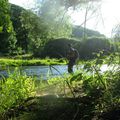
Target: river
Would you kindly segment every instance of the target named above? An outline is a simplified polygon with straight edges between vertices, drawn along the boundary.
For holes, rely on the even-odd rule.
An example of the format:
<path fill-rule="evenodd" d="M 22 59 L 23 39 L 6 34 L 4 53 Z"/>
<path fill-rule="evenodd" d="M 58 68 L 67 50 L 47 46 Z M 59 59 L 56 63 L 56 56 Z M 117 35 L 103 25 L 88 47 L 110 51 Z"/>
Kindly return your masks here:
<path fill-rule="evenodd" d="M 67 65 L 54 65 L 50 67 L 51 66 L 47 66 L 43 65 L 45 66 L 24 66 L 20 67 L 21 73 L 23 73 L 24 75 L 24 73 L 29 76 L 36 76 L 38 78 L 43 77 L 45 79 L 48 77 L 53 77 L 65 74 L 69 73 L 67 71 Z M 1 70 L 0 72 L 0 76 L 4 76 L 7 77 L 8 75 L 8 71 L 6 70 Z M 11 67 L 7 69 L 10 69 L 10 73 L 13 73 L 14 71 L 14 67 Z M 75 67 L 77 66 L 74 66 L 74 70 L 75 72 L 77 68 Z M 79 67 L 80 69 L 80 66 Z"/>
<path fill-rule="evenodd" d="M 53 77 L 65 74 L 68 74 L 67 69 L 67 65 L 53 65 L 52 67 L 48 66 L 44 66 L 46 65 L 42 66 L 24 66 L 20 67 L 21 73 L 24 74 L 24 73 L 29 76 L 35 76 L 39 79 L 41 76 L 43 79 L 47 79 L 47 77 Z M 8 75 L 8 71 L 6 70 L 1 70 L 0 72 L 0 76 L 4 76 L 7 77 Z M 103 65 L 101 68 L 101 72 L 104 72 L 109 69 L 107 65 Z M 78 70 L 84 67 L 82 66 L 84 65 L 78 65 L 80 66 L 75 67 L 77 66 L 74 66 L 74 70 L 75 72 L 78 68 Z M 11 67 L 10 70 L 11 73 L 15 72 L 14 71 L 14 67 Z"/>

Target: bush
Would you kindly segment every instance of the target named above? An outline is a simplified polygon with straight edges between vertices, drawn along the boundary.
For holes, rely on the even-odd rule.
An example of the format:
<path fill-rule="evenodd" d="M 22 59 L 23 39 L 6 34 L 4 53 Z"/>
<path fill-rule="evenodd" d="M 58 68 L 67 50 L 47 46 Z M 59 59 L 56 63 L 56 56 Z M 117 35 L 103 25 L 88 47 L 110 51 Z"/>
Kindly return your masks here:
<path fill-rule="evenodd" d="M 92 60 L 94 61 L 89 61 L 85 63 L 83 69 L 81 68 L 79 71 L 79 73 L 74 75 L 70 80 L 74 89 L 76 90 L 76 95 L 82 96 L 81 91 L 81 89 L 84 94 L 82 94 L 86 97 L 89 97 L 89 104 L 93 103 L 91 104 L 94 106 L 92 111 L 96 112 L 100 114 L 110 110 L 114 110 L 114 108 L 119 109 L 120 101 L 120 67 L 119 69 L 120 60 L 118 57 L 120 54 L 116 53 L 115 55 L 111 54 L 110 56 L 106 56 L 106 58 L 104 59 L 100 56 L 99 58 Z M 101 66 L 105 65 L 106 64 L 107 66 L 107 70 L 103 72 L 102 70 L 101 72 Z M 98 61 L 102 61 L 100 62 L 98 64 Z M 112 58 L 112 62 L 111 60 Z M 91 102 L 90 100 L 91 98 Z"/>
<path fill-rule="evenodd" d="M 76 46 L 79 42 L 73 39 L 62 38 L 58 38 L 60 39 L 57 39 L 50 41 L 46 44 L 44 48 L 41 52 L 41 57 L 44 57 L 49 56 L 51 58 L 61 58 L 66 57 L 66 53 L 68 48 L 68 43 L 74 44 L 73 45 L 75 48 Z"/>
<path fill-rule="evenodd" d="M 80 55 L 82 59 L 91 59 L 95 58 L 97 53 L 101 52 L 99 51 L 104 51 L 104 54 L 102 55 L 104 55 L 108 54 L 111 50 L 110 46 L 111 47 L 109 40 L 105 38 L 101 38 L 93 37 L 91 38 L 86 39 L 88 40 L 82 41 L 81 45 L 81 49 L 79 51 Z"/>
<path fill-rule="evenodd" d="M 14 107 L 21 104 L 23 101 L 29 97 L 34 95 L 34 81 L 32 80 L 33 79 L 25 75 L 21 75 L 19 71 L 17 70 L 15 70 L 13 74 L 9 73 L 9 77 L 8 78 L 4 78 L 1 80 L 0 81 L 0 97 L 1 95 L 0 99 L 1 97 L 0 102 L 0 115 L 2 114 L 12 107 Z"/>
<path fill-rule="evenodd" d="M 100 38 L 94 37 L 93 38 L 89 38 L 83 41 L 78 41 L 73 39 L 61 38 L 50 41 L 45 45 L 44 49 L 38 51 L 38 54 L 36 51 L 36 55 L 40 55 L 40 57 L 45 57 L 47 56 L 51 58 L 61 58 L 66 57 L 66 53 L 68 50 L 68 43 L 74 44 L 73 45 L 73 47 L 77 49 L 80 55 L 80 58 L 83 59 L 92 59 L 96 57 L 96 52 L 97 53 L 100 53 L 98 52 L 103 51 L 103 55 L 109 54 L 109 53 L 114 50 L 111 49 L 111 45 L 108 39 L 104 38 Z M 93 54 L 94 52 L 95 54 Z"/>

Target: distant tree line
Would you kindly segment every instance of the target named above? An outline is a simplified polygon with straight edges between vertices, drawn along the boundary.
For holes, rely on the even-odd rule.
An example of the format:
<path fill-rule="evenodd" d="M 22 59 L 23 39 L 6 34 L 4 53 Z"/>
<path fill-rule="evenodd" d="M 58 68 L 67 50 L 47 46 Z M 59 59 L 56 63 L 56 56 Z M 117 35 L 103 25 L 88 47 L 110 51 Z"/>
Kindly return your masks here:
<path fill-rule="evenodd" d="M 72 29 L 72 37 L 74 38 L 78 38 L 79 39 L 83 37 L 84 32 L 84 28 L 80 26 L 74 25 Z M 91 30 L 86 28 L 86 31 L 85 29 L 87 37 L 94 37 L 92 36 L 97 37 L 105 37 L 105 35 L 101 34 L 97 31 Z"/>
<path fill-rule="evenodd" d="M 107 55 L 114 50 L 112 48 L 109 40 L 105 38 L 95 37 L 91 37 L 93 38 L 88 38 L 87 40 L 83 41 L 79 41 L 74 39 L 70 39 L 62 38 L 51 41 L 48 42 L 45 46 L 43 50 L 44 51 L 42 51 L 38 53 L 36 53 L 36 55 L 44 58 L 44 57 L 57 58 L 65 58 L 66 56 L 66 54 L 68 50 L 68 45 L 69 43 L 72 44 L 73 47 L 77 49 L 80 55 L 80 59 L 91 59 L 95 58 L 100 51 L 104 52 L 103 53 L 103 55 Z"/>
<path fill-rule="evenodd" d="M 72 43 L 74 47 L 78 49 L 81 58 L 84 59 L 92 58 L 96 55 L 93 55 L 94 52 L 98 52 L 102 50 L 104 50 L 106 55 L 106 53 L 111 50 L 110 45 L 111 47 L 109 40 L 106 39 L 104 35 L 100 34 L 99 32 L 88 29 L 86 29 L 87 40 L 83 40 L 83 34 L 84 28 L 79 26 L 75 26 L 71 24 L 69 20 L 69 16 L 65 15 L 64 14 L 64 9 L 59 6 L 57 2 L 53 2 L 46 0 L 45 1 L 41 3 L 41 6 L 36 13 L 30 10 L 26 10 L 21 7 L 12 4 L 8 4 L 8 1 L 6 1 L 2 0 L 0 6 L 1 6 L 0 25 L 0 54 L 7 55 L 5 54 L 15 55 L 20 54 L 33 53 L 34 56 L 39 57 L 52 57 L 59 58 L 64 57 L 66 56 L 67 46 L 68 43 Z M 44 12 L 47 10 L 49 12 Z"/>

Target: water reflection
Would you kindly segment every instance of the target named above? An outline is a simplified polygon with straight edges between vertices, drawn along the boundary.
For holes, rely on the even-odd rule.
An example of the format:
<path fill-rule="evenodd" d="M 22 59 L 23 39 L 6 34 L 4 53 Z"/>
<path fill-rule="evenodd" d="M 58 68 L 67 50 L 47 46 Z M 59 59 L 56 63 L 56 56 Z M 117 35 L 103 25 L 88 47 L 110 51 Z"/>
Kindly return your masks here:
<path fill-rule="evenodd" d="M 29 76 L 36 76 L 38 78 L 42 77 L 43 79 L 47 79 L 47 77 L 53 77 L 57 76 L 61 74 L 65 74 L 69 73 L 67 71 L 67 65 L 54 65 L 53 67 L 47 66 L 22 66 L 20 69 L 21 73 L 24 74 L 28 75 Z M 102 65 L 100 69 L 102 73 L 106 71 L 107 70 L 111 70 L 113 69 L 112 65 L 111 67 L 107 65 Z M 6 70 L 2 70 L 1 72 L 0 70 L 0 75 L 2 76 L 6 76 L 7 78 L 8 74 L 8 71 Z M 79 65 L 81 66 L 74 66 L 74 70 L 75 72 L 78 68 L 78 70 L 82 68 L 83 68 L 84 65 Z M 13 73 L 14 72 L 14 68 L 12 66 L 10 69 L 10 73 Z"/>

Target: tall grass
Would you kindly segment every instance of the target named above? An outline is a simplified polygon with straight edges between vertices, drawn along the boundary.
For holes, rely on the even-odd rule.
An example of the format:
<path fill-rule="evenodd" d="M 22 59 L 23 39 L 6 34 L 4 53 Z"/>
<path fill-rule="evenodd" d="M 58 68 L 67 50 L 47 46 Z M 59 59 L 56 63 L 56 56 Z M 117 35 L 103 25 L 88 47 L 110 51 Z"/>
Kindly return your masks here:
<path fill-rule="evenodd" d="M 60 64 L 58 65 L 62 64 L 66 64 L 66 61 L 63 59 L 58 60 L 60 59 L 48 59 L 50 58 L 42 59 L 16 59 L 4 58 L 0 58 L 0 65 L 5 66 L 19 66 L 23 65 L 21 66 L 35 65 L 55 65 Z"/>
<path fill-rule="evenodd" d="M 89 61 L 85 63 L 83 69 L 81 68 L 78 73 L 73 75 L 73 76 L 70 80 L 71 84 L 73 87 L 76 95 L 77 95 L 80 97 L 85 96 L 90 97 L 88 98 L 93 100 L 88 102 L 91 103 L 91 101 L 93 106 L 94 104 L 93 111 L 96 111 L 100 113 L 104 111 L 106 111 L 110 109 L 118 108 L 120 104 L 120 66 L 120 60 L 119 58 L 120 54 L 118 53 L 114 53 L 116 54 L 111 54 L 110 56 L 104 57 L 104 58 L 100 56 L 92 61 Z M 104 65 L 105 63 L 108 67 L 108 70 L 101 72 L 101 66 Z M 81 94 L 82 93 L 84 94 Z"/>
<path fill-rule="evenodd" d="M 4 78 L 4 76 L 0 81 L 0 118 L 2 118 L 2 115 L 8 110 L 13 107 L 19 106 L 24 100 L 31 96 L 34 96 L 35 94 L 35 87 L 34 82 L 32 78 L 25 75 L 21 75 L 20 71 L 17 69 L 12 73 L 13 74 L 9 73 L 9 77 L 8 78 Z"/>

